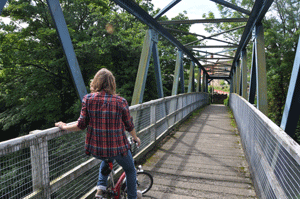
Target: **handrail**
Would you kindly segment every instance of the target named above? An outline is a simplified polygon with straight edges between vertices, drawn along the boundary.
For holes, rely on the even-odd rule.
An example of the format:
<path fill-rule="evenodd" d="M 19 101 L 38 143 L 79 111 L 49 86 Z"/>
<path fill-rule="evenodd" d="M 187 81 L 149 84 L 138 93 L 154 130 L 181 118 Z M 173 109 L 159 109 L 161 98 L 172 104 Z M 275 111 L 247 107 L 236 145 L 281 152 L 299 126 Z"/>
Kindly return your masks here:
<path fill-rule="evenodd" d="M 233 112 L 241 138 L 252 176 L 257 195 L 261 198 L 266 198 L 270 199 L 275 198 L 300 198 L 300 145 L 297 143 L 278 126 L 265 115 L 242 97 L 232 93 L 230 96 L 230 106 Z"/>

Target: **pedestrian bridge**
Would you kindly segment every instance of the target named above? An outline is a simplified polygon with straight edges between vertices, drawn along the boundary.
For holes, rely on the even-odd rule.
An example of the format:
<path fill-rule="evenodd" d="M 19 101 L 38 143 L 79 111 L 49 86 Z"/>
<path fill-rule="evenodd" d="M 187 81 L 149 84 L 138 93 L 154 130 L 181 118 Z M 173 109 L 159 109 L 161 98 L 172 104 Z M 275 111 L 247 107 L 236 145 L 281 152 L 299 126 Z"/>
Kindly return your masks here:
<path fill-rule="evenodd" d="M 251 11 L 246 10 L 225 0 L 211 0 L 216 3 L 234 10 L 243 14 L 244 18 L 191 20 L 185 21 L 159 21 L 157 20 L 181 0 L 174 0 L 153 17 L 132 0 L 112 0 L 118 5 L 148 26 L 141 54 L 130 110 L 138 135 L 142 141 L 141 148 L 132 148 L 135 160 L 140 162 L 149 157 L 143 166 L 154 175 L 154 185 L 144 198 L 240 198 L 293 199 L 300 198 L 300 146 L 291 138 L 295 133 L 299 118 L 300 74 L 300 41 L 298 43 L 285 106 L 280 127 L 268 118 L 267 82 L 263 24 L 261 22 L 274 0 L 256 0 Z M 55 127 L 49 129 L 32 131 L 28 135 L 5 141 L 0 143 L 0 199 L 32 198 L 93 198 L 100 161 L 84 154 L 85 132 L 67 132 Z M 170 24 L 199 23 L 226 23 L 229 22 L 245 23 L 245 26 L 233 28 L 217 35 L 244 28 L 238 44 L 221 40 L 229 45 L 216 47 L 227 48 L 235 52 L 234 58 L 224 53 L 228 50 L 212 54 L 217 61 L 204 66 L 203 60 L 208 63 L 207 57 L 194 57 L 193 51 L 204 52 L 194 48 L 211 47 L 213 46 L 191 46 L 191 44 L 207 39 L 213 39 L 214 35 L 208 37 L 172 29 L 162 26 Z M 55 0 L 46 0 L 63 48 L 79 99 L 82 99 L 87 92 L 59 1 Z M 158 49 L 158 35 L 160 35 L 176 47 L 177 53 L 171 96 L 164 96 Z M 214 79 L 225 79 L 230 85 L 229 107 L 218 105 L 210 105 L 210 96 L 207 85 Z M 151 55 L 152 55 L 157 87 L 158 99 L 143 103 L 143 97 Z M 199 36 L 201 39 L 184 45 L 171 35 L 172 31 Z M 253 47 L 249 84 L 248 80 L 247 54 L 246 48 L 251 40 Z M 183 58 L 190 61 L 190 70 L 183 70 Z M 8 0 L 0 0 L 0 13 Z M 185 86 L 184 75 L 187 71 L 189 76 L 188 82 Z M 230 120 L 229 108 L 236 122 Z M 118 174 L 122 169 L 115 165 Z"/>
<path fill-rule="evenodd" d="M 152 154 L 143 167 L 154 176 L 154 184 L 152 189 L 146 194 L 145 198 L 269 198 L 300 198 L 300 146 L 287 135 L 281 128 L 276 125 L 256 108 L 237 94 L 230 94 L 230 104 L 236 123 L 236 127 L 232 125 L 228 108 L 222 105 L 209 105 L 209 95 L 205 93 L 192 93 L 163 98 L 130 107 L 131 114 L 134 118 L 136 129 L 143 143 L 139 149 L 133 147 L 134 159 L 141 162 L 145 156 Z M 93 196 L 98 174 L 99 160 L 85 155 L 84 148 L 85 132 L 70 132 L 60 131 L 58 127 L 32 132 L 28 135 L 0 143 L 1 165 L 1 198 L 89 198 Z M 191 116 L 190 123 L 180 124 Z M 121 170 L 115 165 L 117 171 Z"/>

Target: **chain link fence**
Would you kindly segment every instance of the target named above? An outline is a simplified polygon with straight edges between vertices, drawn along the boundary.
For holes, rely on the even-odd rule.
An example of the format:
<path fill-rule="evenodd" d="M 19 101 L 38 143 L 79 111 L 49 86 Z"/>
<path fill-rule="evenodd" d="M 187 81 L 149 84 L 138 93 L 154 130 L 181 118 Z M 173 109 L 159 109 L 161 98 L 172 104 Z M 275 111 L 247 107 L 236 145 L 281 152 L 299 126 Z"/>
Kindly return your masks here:
<path fill-rule="evenodd" d="M 230 94 L 230 106 L 233 112 L 240 134 L 245 152 L 251 171 L 257 195 L 261 198 L 272 199 L 300 199 L 300 146 L 279 127 L 250 103 L 240 96 L 235 94 Z"/>
<path fill-rule="evenodd" d="M 40 131 L 40 130 L 32 132 L 28 135 L 5 141 L 0 143 L 0 199 L 39 198 L 57 198 L 61 199 L 78 198 L 83 198 L 95 188 L 98 176 L 98 172 L 100 160 L 85 155 L 85 131 L 72 132 L 61 131 L 56 127 Z M 138 136 L 141 138 L 142 144 L 138 149 L 133 146 L 133 154 L 135 159 L 141 157 L 154 147 L 155 143 L 165 136 L 175 125 L 196 109 L 208 104 L 208 94 L 204 93 L 191 93 L 163 98 L 130 107 L 130 112 L 133 117 Z M 117 164 L 114 169 L 118 169 Z"/>

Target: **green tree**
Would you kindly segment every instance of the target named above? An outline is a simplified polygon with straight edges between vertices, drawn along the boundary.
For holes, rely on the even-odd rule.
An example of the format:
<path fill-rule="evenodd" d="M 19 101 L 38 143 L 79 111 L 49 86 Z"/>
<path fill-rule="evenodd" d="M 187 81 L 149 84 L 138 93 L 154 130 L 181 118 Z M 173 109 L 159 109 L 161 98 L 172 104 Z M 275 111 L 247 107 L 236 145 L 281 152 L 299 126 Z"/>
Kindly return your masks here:
<path fill-rule="evenodd" d="M 0 125 L 2 131 L 10 132 L 13 138 L 20 134 L 26 134 L 31 130 L 52 127 L 54 122 L 59 120 L 70 121 L 76 120 L 79 114 L 80 102 L 77 96 L 67 67 L 67 63 L 46 3 L 40 0 L 34 1 L 20 0 L 22 1 L 8 1 L 8 5 L 3 11 L 3 16 L 8 16 L 14 21 L 9 24 L 1 23 L 0 76 L 1 80 L 0 97 L 1 104 Z M 118 7 L 103 0 L 86 1 L 80 0 L 66 0 L 61 2 L 65 18 L 82 73 L 87 89 L 92 76 L 102 67 L 107 67 L 124 79 L 129 78 L 133 79 L 136 60 L 140 52 L 140 48 L 135 48 L 141 44 L 144 26 L 130 15 L 122 11 Z M 114 33 L 109 33 L 105 28 L 108 23 L 114 25 Z M 125 87 L 129 85 L 119 83 L 120 90 Z M 121 59 L 117 56 L 123 53 L 126 57 Z M 25 24 L 23 27 L 18 27 L 19 22 Z M 119 66 L 120 70 L 114 67 Z M 127 38 L 128 34 L 132 38 Z"/>
<path fill-rule="evenodd" d="M 9 0 L 1 15 L 9 17 L 13 20 L 8 24 L 0 23 L 0 102 L 0 123 L 1 133 L 10 134 L 11 138 L 26 134 L 31 130 L 48 128 L 53 126 L 54 122 L 61 120 L 66 121 L 73 121 L 77 119 L 81 105 L 76 93 L 71 77 L 67 68 L 67 62 L 57 35 L 47 4 L 41 0 L 21 0 L 17 1 Z M 60 0 L 61 5 L 85 84 L 89 91 L 89 84 L 94 75 L 100 68 L 105 67 L 113 72 L 117 81 L 117 92 L 130 102 L 134 87 L 145 31 L 149 28 L 133 16 L 119 7 L 107 0 Z M 171 94 L 176 55 L 176 48 L 165 39 L 160 37 L 159 48 L 162 70 L 164 88 L 166 97 Z M 157 90 L 152 88 L 156 82 L 152 64 L 149 70 L 144 97 L 144 102 L 157 98 Z M 151 2 L 139 1 L 137 2 L 153 16 L 159 11 L 154 11 Z M 196 39 L 195 36 L 173 33 L 183 43 L 187 43 Z M 190 25 L 182 25 L 177 28 L 188 32 Z M 184 13 L 173 19 L 187 19 Z M 189 68 L 188 59 L 184 67 Z M 165 16 L 162 20 L 168 20 Z M 112 29 L 107 30 L 108 26 Z"/>

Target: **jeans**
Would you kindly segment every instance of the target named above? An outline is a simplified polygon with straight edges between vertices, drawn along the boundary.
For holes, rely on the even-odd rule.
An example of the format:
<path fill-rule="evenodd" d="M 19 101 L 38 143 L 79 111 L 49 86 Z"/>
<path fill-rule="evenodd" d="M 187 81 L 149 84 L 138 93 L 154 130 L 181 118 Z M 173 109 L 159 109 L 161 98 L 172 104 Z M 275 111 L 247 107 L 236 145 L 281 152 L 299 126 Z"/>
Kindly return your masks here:
<path fill-rule="evenodd" d="M 126 177 L 126 181 L 127 189 L 128 199 L 135 199 L 137 198 L 136 175 L 136 170 L 135 168 L 133 159 L 130 150 L 128 150 L 128 152 L 127 156 L 119 155 L 114 157 L 108 158 L 103 158 L 95 157 L 102 160 L 107 159 L 113 162 L 113 160 L 116 160 L 118 164 L 122 166 L 123 170 L 125 171 Z M 97 190 L 98 188 L 104 190 L 105 190 L 107 186 L 107 180 L 109 175 L 105 176 L 101 174 L 101 169 L 104 167 L 105 163 L 103 160 L 100 165 L 98 182 L 97 183 Z"/>

